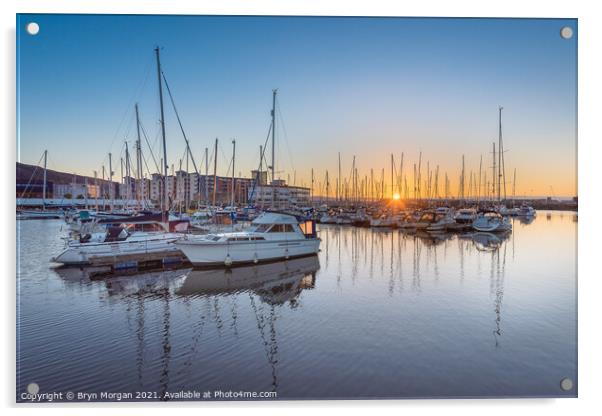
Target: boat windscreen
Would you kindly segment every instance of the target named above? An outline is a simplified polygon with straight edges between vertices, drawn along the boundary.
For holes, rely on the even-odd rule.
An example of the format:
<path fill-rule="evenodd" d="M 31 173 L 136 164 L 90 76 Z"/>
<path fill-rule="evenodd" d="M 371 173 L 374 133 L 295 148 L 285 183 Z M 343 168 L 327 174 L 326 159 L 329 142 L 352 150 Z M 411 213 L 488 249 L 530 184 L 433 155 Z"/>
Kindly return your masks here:
<path fill-rule="evenodd" d="M 266 232 L 269 229 L 270 225 L 271 224 L 258 224 L 254 231 L 260 233 Z"/>

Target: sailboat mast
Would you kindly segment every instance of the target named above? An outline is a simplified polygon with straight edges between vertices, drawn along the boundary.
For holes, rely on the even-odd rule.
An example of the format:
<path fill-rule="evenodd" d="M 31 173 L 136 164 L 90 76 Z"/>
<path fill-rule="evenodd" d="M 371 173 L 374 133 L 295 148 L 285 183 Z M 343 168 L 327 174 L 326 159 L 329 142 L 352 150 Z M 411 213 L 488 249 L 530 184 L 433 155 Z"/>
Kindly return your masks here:
<path fill-rule="evenodd" d="M 314 202 L 314 171 L 312 167 L 311 172 L 311 190 L 310 188 L 311 204 L 313 208 Z"/>
<path fill-rule="evenodd" d="M 374 175 L 373 168 L 371 168 L 370 171 L 370 196 L 371 202 L 374 202 Z"/>
<path fill-rule="evenodd" d="M 338 168 L 337 187 L 337 202 L 338 204 L 341 198 L 341 156 L 339 151 L 338 154 Z"/>
<path fill-rule="evenodd" d="M 119 190 L 119 195 L 122 201 L 122 208 L 124 208 L 125 210 L 124 196 L 121 191 L 123 185 L 125 187 L 124 165 L 124 161 L 122 156 L 120 159 L 120 170 L 121 178 Z M 127 194 L 127 188 L 126 190 L 126 196 Z M 75 181 L 75 177 L 74 175 L 74 179 Z"/>
<path fill-rule="evenodd" d="M 106 166 L 102 165 L 102 173 L 101 192 L 103 200 L 103 210 L 105 210 L 106 204 L 105 198 L 106 192 L 105 173 L 105 167 Z"/>
<path fill-rule="evenodd" d="M 394 157 L 392 153 L 391 155 L 391 199 L 395 198 L 394 197 Z"/>
<path fill-rule="evenodd" d="M 131 190 L 130 175 L 131 177 L 130 170 L 130 158 L 128 145 L 126 140 L 125 144 L 126 148 L 125 152 L 126 158 L 125 162 L 126 170 L 125 182 L 126 186 L 126 197 L 128 203 L 131 198 Z"/>
<path fill-rule="evenodd" d="M 208 168 L 209 170 L 208 163 L 208 149 L 206 146 L 205 151 L 205 172 L 204 185 L 205 203 L 207 204 L 209 203 L 208 190 L 208 185 L 207 187 L 208 181 Z"/>
<path fill-rule="evenodd" d="M 398 175 L 399 179 L 398 190 L 399 194 L 402 195 L 402 190 L 403 172 L 404 154 L 402 151 L 400 165 L 400 170 Z"/>
<path fill-rule="evenodd" d="M 461 184 L 461 198 L 462 202 L 464 201 L 465 197 L 465 158 L 463 154 L 462 157 L 462 165 Z"/>
<path fill-rule="evenodd" d="M 44 153 L 44 163 L 43 184 L 43 191 L 42 196 L 43 210 L 45 210 L 46 197 L 47 185 L 47 150 L 45 150 Z"/>
<path fill-rule="evenodd" d="M 498 161 L 497 194 L 498 204 L 501 200 L 501 193 L 502 163 L 502 122 L 501 120 L 503 107 L 499 106 L 499 123 L 498 146 Z"/>
<path fill-rule="evenodd" d="M 98 196 L 99 198 L 98 191 L 99 190 L 98 183 L 97 171 L 95 169 L 94 174 L 94 179 L 96 191 L 95 202 L 96 202 L 95 207 L 95 208 L 98 213 L 99 208 L 98 207 Z"/>
<path fill-rule="evenodd" d="M 235 156 L 236 146 L 236 142 L 233 138 L 232 142 L 233 146 L 232 166 L 231 197 L 231 202 L 230 206 L 234 208 L 235 198 Z"/>
<path fill-rule="evenodd" d="M 142 201 L 144 198 L 143 187 L 142 178 L 143 180 L 142 172 L 141 151 L 140 128 L 138 105 L 136 102 L 135 106 L 136 120 L 137 133 L 136 150 L 136 162 L 137 178 L 136 195 L 140 208 L 142 205 Z"/>
<path fill-rule="evenodd" d="M 493 187 L 492 188 L 492 199 L 495 198 L 496 186 L 496 150 L 495 141 L 493 144 L 493 155 L 492 180 Z"/>
<path fill-rule="evenodd" d="M 214 168 L 213 195 L 213 199 L 212 204 L 215 208 L 216 200 L 217 180 L 217 158 L 218 144 L 218 140 L 217 137 L 215 141 L 214 158 Z"/>
<path fill-rule="evenodd" d="M 422 152 L 419 153 L 418 173 L 417 183 L 418 199 L 420 199 L 422 198 L 421 191 L 421 166 Z"/>
<path fill-rule="evenodd" d="M 165 202 L 163 211 L 169 211 L 169 195 L 167 183 L 168 177 L 168 164 L 166 146 L 165 121 L 164 116 L 163 96 L 161 70 L 160 55 L 160 51 L 158 45 L 155 49 L 156 56 L 157 70 L 159 92 L 160 110 L 160 120 L 162 137 L 163 149 L 164 177 L 164 198 Z"/>
<path fill-rule="evenodd" d="M 271 114 L 272 122 L 272 148 L 271 163 L 272 179 L 272 183 L 275 179 L 275 138 L 276 124 L 275 109 L 276 101 L 277 89 L 273 89 L 273 98 Z M 274 192 L 272 192 L 272 200 L 274 197 Z"/>
<path fill-rule="evenodd" d="M 114 192 L 112 179 L 113 175 L 112 164 L 112 154 L 110 153 L 108 154 L 109 158 L 109 194 L 111 211 L 113 211 L 114 207 Z"/>
<path fill-rule="evenodd" d="M 479 173 L 478 185 L 477 198 L 477 203 L 481 202 L 480 201 L 481 190 L 482 166 L 482 155 L 480 156 Z"/>

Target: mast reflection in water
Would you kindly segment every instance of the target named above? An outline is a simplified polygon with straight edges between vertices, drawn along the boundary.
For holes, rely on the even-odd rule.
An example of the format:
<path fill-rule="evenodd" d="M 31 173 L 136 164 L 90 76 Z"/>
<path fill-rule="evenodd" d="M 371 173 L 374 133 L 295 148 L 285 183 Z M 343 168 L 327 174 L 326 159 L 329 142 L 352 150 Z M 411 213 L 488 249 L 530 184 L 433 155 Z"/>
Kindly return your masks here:
<path fill-rule="evenodd" d="M 31 381 L 40 384 L 40 391 L 127 392 L 152 391 L 161 396 L 182 390 L 215 391 L 275 391 L 280 399 L 309 398 L 499 396 L 575 396 L 576 389 L 565 393 L 558 387 L 561 379 L 568 376 L 576 382 L 576 213 L 541 213 L 533 221 L 514 221 L 512 234 L 417 234 L 336 226 L 321 226 L 322 247 L 319 256 L 225 270 L 176 270 L 115 277 L 100 281 L 90 281 L 87 269 L 49 269 L 47 261 L 60 247 L 61 221 L 18 222 L 21 239 L 18 312 L 17 392 L 22 392 Z"/>

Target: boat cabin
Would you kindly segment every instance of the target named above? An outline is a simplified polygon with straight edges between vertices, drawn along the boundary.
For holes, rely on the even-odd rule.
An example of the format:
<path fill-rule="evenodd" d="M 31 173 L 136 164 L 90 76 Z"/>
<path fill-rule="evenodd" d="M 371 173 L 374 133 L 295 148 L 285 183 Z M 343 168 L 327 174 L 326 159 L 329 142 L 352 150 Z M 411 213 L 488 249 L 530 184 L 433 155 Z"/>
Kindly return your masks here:
<path fill-rule="evenodd" d="M 247 231 L 239 232 L 232 232 L 206 235 L 204 239 L 215 242 L 231 242 L 250 241 L 273 240 L 288 240 L 308 238 L 317 238 L 317 233 L 314 220 L 306 220 L 300 223 L 294 215 L 268 212 L 261 215 L 254 220 Z"/>

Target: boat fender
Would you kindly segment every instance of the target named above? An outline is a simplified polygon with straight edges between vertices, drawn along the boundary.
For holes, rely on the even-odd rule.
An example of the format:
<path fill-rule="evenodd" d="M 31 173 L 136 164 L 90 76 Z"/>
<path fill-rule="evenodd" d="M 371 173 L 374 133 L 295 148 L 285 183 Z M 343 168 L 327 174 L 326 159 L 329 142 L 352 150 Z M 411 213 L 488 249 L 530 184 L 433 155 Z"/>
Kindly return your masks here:
<path fill-rule="evenodd" d="M 285 259 L 287 259 L 288 261 L 289 257 L 289 251 L 287 247 L 285 250 Z"/>
<path fill-rule="evenodd" d="M 253 260 L 254 264 L 257 264 L 258 262 L 258 258 L 256 253 L 255 252 Z"/>
<path fill-rule="evenodd" d="M 232 260 L 229 254 L 226 257 L 224 262 L 227 267 L 228 265 L 228 267 L 232 265 Z"/>

